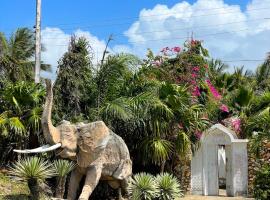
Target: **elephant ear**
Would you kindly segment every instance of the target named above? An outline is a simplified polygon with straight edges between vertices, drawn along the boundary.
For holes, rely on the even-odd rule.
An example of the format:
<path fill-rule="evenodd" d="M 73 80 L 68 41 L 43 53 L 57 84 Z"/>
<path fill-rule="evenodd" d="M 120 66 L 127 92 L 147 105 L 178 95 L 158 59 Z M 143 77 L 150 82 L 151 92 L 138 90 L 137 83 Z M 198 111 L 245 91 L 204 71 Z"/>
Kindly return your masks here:
<path fill-rule="evenodd" d="M 103 121 L 99 121 L 97 122 L 90 123 L 88 124 L 80 125 L 78 128 L 79 135 L 78 139 L 78 143 L 79 151 L 77 157 L 77 161 L 79 166 L 83 167 L 87 167 L 88 166 L 93 162 L 100 158 L 102 154 L 105 149 L 110 138 L 110 131 Z"/>

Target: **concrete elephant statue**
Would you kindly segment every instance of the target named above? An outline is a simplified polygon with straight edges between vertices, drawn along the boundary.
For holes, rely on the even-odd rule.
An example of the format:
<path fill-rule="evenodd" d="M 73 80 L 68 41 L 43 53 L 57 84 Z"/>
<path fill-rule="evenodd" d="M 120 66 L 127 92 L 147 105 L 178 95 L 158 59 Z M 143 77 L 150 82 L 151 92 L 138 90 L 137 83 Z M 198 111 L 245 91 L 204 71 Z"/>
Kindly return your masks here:
<path fill-rule="evenodd" d="M 57 155 L 59 155 L 64 158 L 68 158 L 77 162 L 77 167 L 72 172 L 68 192 L 68 200 L 73 200 L 77 199 L 77 191 L 81 180 L 84 175 L 86 176 L 84 185 L 81 193 L 79 197 L 80 200 L 88 200 L 94 189 L 100 180 L 107 180 L 110 186 L 111 186 L 119 191 L 119 199 L 122 199 L 121 189 L 126 189 L 128 179 L 132 173 L 132 164 L 128 149 L 123 139 L 114 133 L 101 121 L 85 124 L 83 123 L 73 124 L 67 121 L 63 121 L 60 125 L 54 127 L 51 120 L 51 114 L 53 102 L 52 82 L 46 79 L 46 87 L 47 93 L 46 100 L 42 117 L 42 126 L 45 139 L 48 144 L 39 148 L 28 150 L 14 150 L 15 152 L 22 153 L 40 153 L 55 150 Z"/>

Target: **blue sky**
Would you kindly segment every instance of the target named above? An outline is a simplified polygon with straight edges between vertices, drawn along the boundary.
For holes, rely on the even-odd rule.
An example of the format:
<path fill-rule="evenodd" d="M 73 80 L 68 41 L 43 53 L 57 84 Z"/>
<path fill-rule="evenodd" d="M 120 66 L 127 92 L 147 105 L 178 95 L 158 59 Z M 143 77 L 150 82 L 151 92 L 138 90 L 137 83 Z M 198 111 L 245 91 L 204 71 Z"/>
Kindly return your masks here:
<path fill-rule="evenodd" d="M 216 58 L 220 58 L 228 62 L 232 65 L 244 65 L 250 69 L 254 69 L 260 62 L 253 62 L 237 61 L 248 59 L 260 60 L 264 58 L 266 54 L 270 49 L 269 37 L 270 31 L 270 20 L 265 20 L 270 17 L 270 0 L 188 0 L 184 1 L 176 0 L 143 0 L 139 1 L 131 0 L 101 0 L 97 1 L 83 0 L 42 0 L 42 30 L 43 42 L 47 50 L 42 56 L 45 61 L 56 67 L 57 61 L 66 50 L 69 36 L 72 34 L 82 35 L 88 38 L 96 54 L 103 51 L 106 39 L 111 33 L 114 34 L 114 40 L 110 45 L 111 52 L 119 52 L 123 51 L 133 53 L 139 56 L 145 55 L 146 49 L 151 47 L 156 53 L 161 48 L 165 46 L 181 45 L 185 41 L 184 37 L 191 34 L 192 31 L 196 38 L 203 40 L 211 55 Z M 5 32 L 8 36 L 19 27 L 33 27 L 35 20 L 35 0 L 1 0 L 0 7 L 0 31 Z M 202 26 L 207 28 L 197 29 Z M 96 55 L 97 60 L 101 55 Z M 227 34 L 222 32 L 231 32 Z"/>
<path fill-rule="evenodd" d="M 42 0 L 42 25 L 43 27 L 56 25 L 61 28 L 76 28 L 95 25 L 99 23 L 105 25 L 126 22 L 124 25 L 100 27 L 84 28 L 86 30 L 90 30 L 95 34 L 103 38 L 108 36 L 111 33 L 117 33 L 125 31 L 132 23 L 132 20 L 124 20 L 127 18 L 137 18 L 139 13 L 143 8 L 151 9 L 158 4 L 164 4 L 170 7 L 182 1 L 176 0 L 124 0 L 100 0 L 96 1 L 82 0 Z M 32 27 L 35 22 L 35 4 L 36 0 L 1 0 L 0 7 L 0 31 L 3 31 L 8 34 L 19 27 Z M 226 3 L 240 5 L 243 10 L 249 0 L 225 0 Z M 187 2 L 192 3 L 197 2 L 194 0 L 187 0 Z M 65 32 L 73 32 L 69 29 Z"/>

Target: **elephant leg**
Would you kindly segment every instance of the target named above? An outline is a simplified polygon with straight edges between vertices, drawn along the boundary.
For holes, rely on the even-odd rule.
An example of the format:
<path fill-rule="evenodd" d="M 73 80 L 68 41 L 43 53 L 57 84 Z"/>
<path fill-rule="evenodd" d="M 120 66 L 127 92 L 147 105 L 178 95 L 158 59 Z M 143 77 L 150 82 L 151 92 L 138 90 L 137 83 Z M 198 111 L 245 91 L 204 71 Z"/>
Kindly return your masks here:
<path fill-rule="evenodd" d="M 77 191 L 80 184 L 80 182 L 83 176 L 83 174 L 79 172 L 79 171 L 77 168 L 72 171 L 68 190 L 68 195 L 67 199 L 70 200 L 76 200 L 77 196 Z"/>
<path fill-rule="evenodd" d="M 91 166 L 87 171 L 85 182 L 85 183 L 83 187 L 82 192 L 79 198 L 79 200 L 88 200 L 91 194 L 95 188 L 98 183 L 100 179 L 102 170 L 102 166 Z"/>
<path fill-rule="evenodd" d="M 122 193 L 123 191 L 126 195 L 128 192 L 127 190 L 128 186 L 128 179 L 123 179 L 122 181 L 121 179 L 121 183 Z"/>

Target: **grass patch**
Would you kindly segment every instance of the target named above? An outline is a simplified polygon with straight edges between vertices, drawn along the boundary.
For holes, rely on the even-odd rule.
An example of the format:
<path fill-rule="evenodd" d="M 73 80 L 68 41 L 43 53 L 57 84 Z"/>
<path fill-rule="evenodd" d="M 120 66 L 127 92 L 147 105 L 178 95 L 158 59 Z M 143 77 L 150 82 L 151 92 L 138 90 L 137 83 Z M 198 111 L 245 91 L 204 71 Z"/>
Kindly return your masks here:
<path fill-rule="evenodd" d="M 0 173 L 0 200 L 26 200 L 28 199 L 29 191 L 26 183 L 21 181 L 15 180 L 14 178 L 10 177 L 7 175 L 7 171 L 3 170 L 1 170 Z"/>

